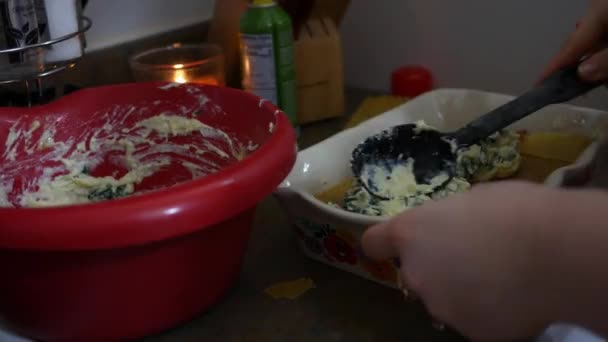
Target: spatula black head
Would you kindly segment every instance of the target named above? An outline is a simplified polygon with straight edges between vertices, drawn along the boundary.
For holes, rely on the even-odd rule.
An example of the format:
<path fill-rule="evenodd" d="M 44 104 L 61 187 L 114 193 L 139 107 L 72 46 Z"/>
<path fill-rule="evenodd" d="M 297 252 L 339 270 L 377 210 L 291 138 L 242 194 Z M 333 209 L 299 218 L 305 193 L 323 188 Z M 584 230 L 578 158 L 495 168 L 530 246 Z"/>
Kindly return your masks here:
<path fill-rule="evenodd" d="M 452 150 L 452 145 L 442 140 L 442 134 L 438 131 L 426 129 L 420 130 L 416 123 L 397 126 L 367 139 L 356 147 L 352 154 L 351 166 L 354 174 L 359 176 L 362 186 L 369 192 L 382 199 L 390 199 L 388 193 L 381 184 L 376 184 L 371 177 L 360 177 L 366 167 L 374 168 L 379 167 L 391 171 L 394 167 L 406 162 L 411 158 L 414 162 L 414 175 L 417 183 L 430 183 L 434 176 L 446 170 L 453 174 L 455 166 L 455 155 Z"/>

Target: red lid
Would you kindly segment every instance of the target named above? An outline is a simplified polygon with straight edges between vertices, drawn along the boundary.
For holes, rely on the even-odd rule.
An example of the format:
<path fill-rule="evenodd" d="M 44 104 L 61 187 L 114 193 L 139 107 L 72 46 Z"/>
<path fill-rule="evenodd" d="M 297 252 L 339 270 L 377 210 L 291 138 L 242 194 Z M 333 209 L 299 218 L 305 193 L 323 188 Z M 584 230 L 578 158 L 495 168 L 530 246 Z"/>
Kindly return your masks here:
<path fill-rule="evenodd" d="M 391 75 L 391 91 L 393 95 L 405 97 L 415 97 L 421 94 L 429 91 L 433 89 L 434 85 L 433 75 L 426 67 L 411 65 L 401 67 L 393 71 Z"/>

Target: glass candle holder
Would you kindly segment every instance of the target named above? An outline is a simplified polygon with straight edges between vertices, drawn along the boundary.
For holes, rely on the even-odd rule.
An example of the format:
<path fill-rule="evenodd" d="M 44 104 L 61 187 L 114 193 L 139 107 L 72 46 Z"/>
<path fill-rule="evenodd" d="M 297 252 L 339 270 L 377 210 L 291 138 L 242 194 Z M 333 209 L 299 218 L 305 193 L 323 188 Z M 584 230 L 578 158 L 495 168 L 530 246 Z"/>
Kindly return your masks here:
<path fill-rule="evenodd" d="M 224 57 L 220 47 L 212 44 L 181 44 L 177 43 L 170 46 L 151 49 L 142 52 L 130 57 L 129 64 L 134 77 L 137 82 L 156 81 L 164 81 L 182 83 L 196 83 L 225 86 L 224 71 Z"/>

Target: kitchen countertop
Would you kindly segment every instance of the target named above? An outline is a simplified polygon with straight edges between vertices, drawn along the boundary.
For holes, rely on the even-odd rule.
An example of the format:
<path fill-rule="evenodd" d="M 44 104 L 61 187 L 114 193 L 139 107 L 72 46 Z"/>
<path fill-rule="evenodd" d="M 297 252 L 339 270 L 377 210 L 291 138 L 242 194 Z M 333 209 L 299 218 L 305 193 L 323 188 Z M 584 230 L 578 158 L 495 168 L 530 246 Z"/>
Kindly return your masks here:
<path fill-rule="evenodd" d="M 258 208 L 252 235 L 245 258 L 240 279 L 223 301 L 190 322 L 165 333 L 144 339 L 143 342 L 184 341 L 289 341 L 452 341 L 457 340 L 434 329 L 419 307 L 405 303 L 401 292 L 335 269 L 307 258 L 299 251 L 285 215 L 274 198 L 270 197 L 263 201 Z M 317 286 L 294 301 L 274 300 L 263 292 L 265 288 L 278 282 L 293 280 L 303 277 L 311 278 Z M 346 116 L 308 125 L 302 128 L 299 148 L 305 148 L 340 131 L 350 116 Z M 362 100 L 375 92 L 358 89 L 347 89 L 347 113 L 353 113 Z"/>

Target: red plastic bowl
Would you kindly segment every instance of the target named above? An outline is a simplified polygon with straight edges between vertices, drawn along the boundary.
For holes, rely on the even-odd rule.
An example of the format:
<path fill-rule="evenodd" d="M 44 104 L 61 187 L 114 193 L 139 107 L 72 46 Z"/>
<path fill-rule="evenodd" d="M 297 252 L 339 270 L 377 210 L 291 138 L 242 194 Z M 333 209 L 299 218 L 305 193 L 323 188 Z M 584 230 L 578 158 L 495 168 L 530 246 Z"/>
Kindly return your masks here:
<path fill-rule="evenodd" d="M 1 153 L 10 127 L 20 116 L 31 120 L 55 115 L 65 121 L 62 134 L 78 133 L 95 116 L 117 106 L 134 105 L 142 116 L 154 115 L 164 111 L 199 110 L 201 122 L 233 132 L 241 141 L 251 141 L 260 147 L 243 160 L 224 167 L 219 172 L 161 190 L 116 200 L 75 206 L 47 208 L 0 208 L 0 320 L 3 326 L 26 337 L 46 341 L 115 341 L 136 338 L 162 331 L 191 318 L 221 299 L 237 278 L 249 236 L 256 204 L 274 190 L 291 170 L 296 158 L 295 133 L 286 116 L 271 104 L 240 90 L 208 86 L 190 85 L 161 87 L 160 83 L 139 83 L 87 89 L 70 94 L 50 104 L 29 109 L 19 108 L 0 108 L 0 129 Z M 209 99 L 200 102 L 201 92 Z M 0 164 L 0 178 L 4 164 Z"/>

